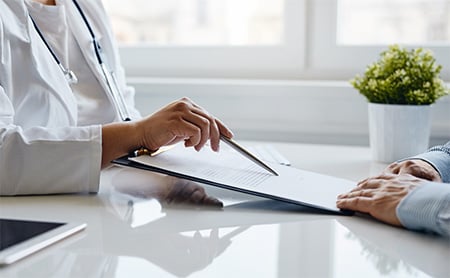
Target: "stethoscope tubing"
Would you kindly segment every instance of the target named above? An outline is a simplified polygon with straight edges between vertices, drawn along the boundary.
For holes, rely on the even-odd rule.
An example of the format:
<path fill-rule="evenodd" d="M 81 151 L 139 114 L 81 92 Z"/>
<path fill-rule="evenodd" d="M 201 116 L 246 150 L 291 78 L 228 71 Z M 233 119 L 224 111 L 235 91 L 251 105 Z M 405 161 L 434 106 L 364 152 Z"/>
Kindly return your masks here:
<path fill-rule="evenodd" d="M 123 121 L 130 121 L 131 119 L 130 115 L 127 108 L 125 101 L 121 92 L 120 91 L 117 83 L 113 73 L 108 68 L 102 56 L 102 49 L 95 35 L 87 18 L 77 0 L 71 0 L 78 11 L 86 26 L 91 36 L 95 54 L 99 65 L 105 79 L 108 89 L 118 113 L 120 117 Z M 64 74 L 69 84 L 76 84 L 78 81 L 76 75 L 70 70 L 64 67 L 58 57 L 49 44 L 42 33 L 40 29 L 34 20 L 31 15 L 29 15 L 34 26 L 39 36 Z"/>

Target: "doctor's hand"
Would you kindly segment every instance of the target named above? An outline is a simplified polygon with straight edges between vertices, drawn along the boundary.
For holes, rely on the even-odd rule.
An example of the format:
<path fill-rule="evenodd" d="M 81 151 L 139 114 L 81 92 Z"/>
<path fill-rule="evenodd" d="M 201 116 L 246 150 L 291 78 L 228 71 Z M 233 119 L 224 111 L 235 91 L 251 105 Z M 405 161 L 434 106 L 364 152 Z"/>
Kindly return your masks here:
<path fill-rule="evenodd" d="M 145 118 L 136 121 L 126 122 L 116 122 L 103 125 L 101 134 L 102 152 L 101 164 L 102 168 L 107 167 L 112 160 L 127 154 L 139 148 L 144 147 L 152 151 L 156 150 L 163 146 L 173 144 L 185 140 L 185 147 L 194 147 L 197 151 L 201 149 L 209 139 L 212 150 L 219 151 L 219 142 L 221 134 L 232 139 L 233 134 L 221 121 L 211 115 L 205 110 L 186 97 L 179 100 L 169 104 L 153 114 Z"/>
<path fill-rule="evenodd" d="M 425 181 L 409 174 L 402 174 L 398 175 L 394 174 L 383 174 L 379 176 L 366 179 L 358 183 L 357 187 L 347 193 L 339 195 L 336 204 L 338 208 L 360 212 L 369 214 L 373 217 L 383 222 L 396 226 L 402 226 L 396 214 L 396 209 L 401 200 L 411 191 Z"/>
<path fill-rule="evenodd" d="M 211 149 L 215 151 L 219 151 L 219 145 L 220 135 L 222 134 L 230 138 L 234 135 L 224 124 L 188 98 L 183 98 L 164 107 L 148 117 L 137 122 L 138 130 L 142 130 L 142 146 L 152 150 L 156 150 L 162 146 L 173 144 L 183 140 L 186 147 L 193 147 L 198 151 L 210 140 Z"/>
<path fill-rule="evenodd" d="M 382 173 L 389 174 L 409 174 L 413 176 L 435 182 L 442 182 L 442 180 L 439 173 L 432 165 L 427 162 L 423 160 L 417 159 L 412 159 L 408 160 L 403 160 L 405 161 L 391 163 Z"/>

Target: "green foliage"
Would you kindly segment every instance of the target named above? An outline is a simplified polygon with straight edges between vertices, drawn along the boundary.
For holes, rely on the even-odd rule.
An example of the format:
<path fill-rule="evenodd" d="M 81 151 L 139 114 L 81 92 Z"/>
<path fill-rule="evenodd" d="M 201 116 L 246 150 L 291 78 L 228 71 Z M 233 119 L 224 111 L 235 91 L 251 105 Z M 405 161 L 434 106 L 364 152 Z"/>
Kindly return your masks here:
<path fill-rule="evenodd" d="M 397 45 L 393 45 L 387 50 L 382 52 L 378 61 L 368 66 L 363 76 L 358 75 L 349 82 L 371 103 L 396 104 L 419 105 L 428 105 L 433 103 L 439 98 L 448 94 L 450 91 L 445 85 L 439 76 L 442 66 L 436 65 L 435 60 L 431 51 L 420 48 L 409 51 Z"/>

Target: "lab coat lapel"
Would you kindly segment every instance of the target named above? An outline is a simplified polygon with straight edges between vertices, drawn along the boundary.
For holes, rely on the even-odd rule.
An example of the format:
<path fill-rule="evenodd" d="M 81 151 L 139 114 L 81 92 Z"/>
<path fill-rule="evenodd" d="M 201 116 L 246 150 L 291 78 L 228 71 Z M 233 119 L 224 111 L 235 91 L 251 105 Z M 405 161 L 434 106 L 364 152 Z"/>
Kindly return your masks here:
<path fill-rule="evenodd" d="M 93 41 L 88 29 L 79 12 L 70 0 L 65 2 L 66 12 L 68 16 L 68 23 L 70 26 L 74 37 L 89 67 L 101 85 L 105 92 L 108 92 L 108 88 L 104 77 L 95 54 L 95 51 Z M 100 32 L 96 30 L 95 25 L 90 22 L 94 33 L 98 41 L 102 40 Z M 111 102 L 111 97 L 108 93 L 107 95 Z"/>
<path fill-rule="evenodd" d="M 14 1 L 9 2 L 11 9 L 16 15 L 18 19 L 16 23 L 20 26 L 24 38 L 25 44 L 20 45 L 17 51 L 23 51 L 22 58 L 26 60 L 26 55 L 29 55 L 29 63 L 35 74 L 30 75 L 35 79 L 27 81 L 31 83 L 36 82 L 40 85 L 35 85 L 35 89 L 31 84 L 29 90 L 31 94 L 37 87 L 53 95 L 65 107 L 69 121 L 72 125 L 76 125 L 77 121 L 77 107 L 76 100 L 64 76 L 51 55 L 49 51 L 38 34 L 30 18 L 24 0 L 21 1 L 17 1 L 16 6 L 11 5 Z M 16 33 L 15 36 L 19 36 L 19 32 Z"/>
<path fill-rule="evenodd" d="M 26 23 L 28 19 L 28 15 L 26 7 L 24 2 L 20 1 L 0 1 L 1 20 L 0 27 L 0 46 L 5 45 L 6 41 L 4 31 L 5 28 L 15 35 L 17 39 L 20 39 L 26 42 L 30 41 L 28 30 Z M 0 47 L 0 61 L 3 65 L 6 61 L 6 50 L 2 47 Z"/>
<path fill-rule="evenodd" d="M 2 11 L 2 17 L 4 21 L 4 24 L 9 24 L 9 30 L 14 33 L 17 38 L 21 38 L 25 41 L 29 41 L 28 29 L 27 24 L 28 18 L 28 14 L 27 9 L 23 1 L 0 1 L 0 11 Z M 4 39 L 2 35 L 2 40 Z"/>

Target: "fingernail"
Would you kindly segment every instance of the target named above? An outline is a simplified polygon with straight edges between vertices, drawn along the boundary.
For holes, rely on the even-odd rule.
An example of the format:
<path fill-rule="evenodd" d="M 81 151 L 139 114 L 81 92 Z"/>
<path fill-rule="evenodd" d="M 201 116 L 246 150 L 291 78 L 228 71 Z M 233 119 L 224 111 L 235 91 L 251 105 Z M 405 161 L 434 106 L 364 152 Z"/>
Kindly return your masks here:
<path fill-rule="evenodd" d="M 211 147 L 214 152 L 218 152 L 219 150 L 219 145 L 213 145 L 215 146 L 211 145 Z"/>
<path fill-rule="evenodd" d="M 213 199 L 213 205 L 220 207 L 223 207 L 223 202 L 221 202 L 221 201 L 217 199 Z"/>

